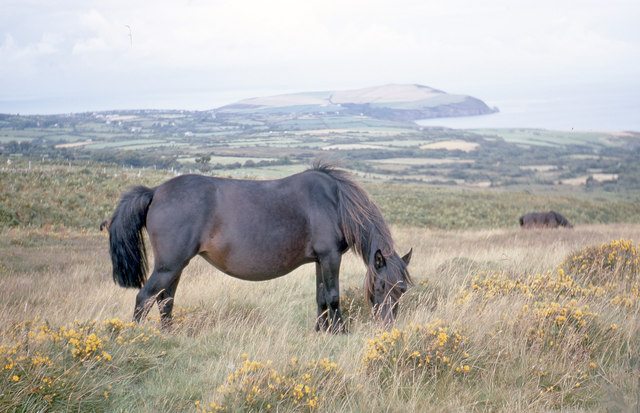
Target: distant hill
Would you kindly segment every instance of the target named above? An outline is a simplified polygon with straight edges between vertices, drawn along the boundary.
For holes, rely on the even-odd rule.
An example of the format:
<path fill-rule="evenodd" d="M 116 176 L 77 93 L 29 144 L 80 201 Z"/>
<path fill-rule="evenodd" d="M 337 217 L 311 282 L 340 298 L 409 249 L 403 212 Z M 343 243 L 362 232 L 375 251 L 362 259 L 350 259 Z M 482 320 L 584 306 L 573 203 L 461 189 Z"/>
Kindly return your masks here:
<path fill-rule="evenodd" d="M 483 115 L 496 112 L 498 108 L 491 108 L 479 99 L 465 95 L 450 94 L 427 86 L 412 84 L 391 84 L 380 86 L 353 90 L 335 91 L 307 92 L 245 99 L 216 109 L 215 113 L 262 113 L 266 114 L 287 113 L 337 113 L 348 116 L 361 115 L 379 119 L 406 122 L 430 118 Z"/>

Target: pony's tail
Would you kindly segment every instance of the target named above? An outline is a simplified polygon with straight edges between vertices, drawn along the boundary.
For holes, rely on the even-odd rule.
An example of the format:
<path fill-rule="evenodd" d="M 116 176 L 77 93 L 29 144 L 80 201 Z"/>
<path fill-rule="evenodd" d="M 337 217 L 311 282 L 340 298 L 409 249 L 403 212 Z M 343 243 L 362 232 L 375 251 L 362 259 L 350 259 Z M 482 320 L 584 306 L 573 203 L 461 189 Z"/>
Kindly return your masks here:
<path fill-rule="evenodd" d="M 147 265 L 146 252 L 143 229 L 146 225 L 146 215 L 154 194 L 154 189 L 141 186 L 136 186 L 126 193 L 122 195 L 119 203 L 110 221 L 109 229 L 110 247 L 110 253 L 112 261 L 114 281 L 123 287 L 141 288 L 146 281 L 148 269 Z"/>

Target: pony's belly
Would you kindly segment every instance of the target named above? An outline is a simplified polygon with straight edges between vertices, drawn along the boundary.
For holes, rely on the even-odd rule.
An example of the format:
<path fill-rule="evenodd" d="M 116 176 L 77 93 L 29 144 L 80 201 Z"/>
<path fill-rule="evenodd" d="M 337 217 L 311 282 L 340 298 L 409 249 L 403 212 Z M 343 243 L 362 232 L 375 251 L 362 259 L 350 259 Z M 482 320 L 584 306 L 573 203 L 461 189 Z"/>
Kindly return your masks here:
<path fill-rule="evenodd" d="M 231 269 L 223 272 L 227 274 L 236 278 L 248 281 L 264 281 L 274 279 L 286 275 L 297 268 L 298 266 L 304 264 L 302 263 L 292 268 L 282 268 L 277 271 L 268 272 L 262 271 L 254 272 L 256 271 L 243 271 L 241 268 L 240 271 Z"/>
<path fill-rule="evenodd" d="M 236 278 L 251 281 L 261 281 L 273 279 L 287 274 L 304 264 L 314 262 L 314 259 L 310 257 L 300 256 L 298 254 L 280 257 L 272 255 L 266 256 L 261 256 L 261 254 L 238 254 L 238 258 L 234 258 L 234 253 L 222 254 L 217 254 L 204 251 L 199 254 L 212 265 L 221 271 Z"/>

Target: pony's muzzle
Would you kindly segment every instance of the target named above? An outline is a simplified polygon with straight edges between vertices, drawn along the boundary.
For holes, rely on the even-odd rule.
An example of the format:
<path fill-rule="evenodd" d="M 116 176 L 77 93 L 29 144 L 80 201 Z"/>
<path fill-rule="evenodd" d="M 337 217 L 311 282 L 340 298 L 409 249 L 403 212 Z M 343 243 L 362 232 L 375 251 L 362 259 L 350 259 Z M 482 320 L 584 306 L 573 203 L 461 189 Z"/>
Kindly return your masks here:
<path fill-rule="evenodd" d="M 389 298 L 383 302 L 383 303 L 379 305 L 375 305 L 373 309 L 375 318 L 385 327 L 383 328 L 388 328 L 392 326 L 395 320 L 397 313 L 397 309 L 398 307 L 397 302 L 392 302 Z"/>

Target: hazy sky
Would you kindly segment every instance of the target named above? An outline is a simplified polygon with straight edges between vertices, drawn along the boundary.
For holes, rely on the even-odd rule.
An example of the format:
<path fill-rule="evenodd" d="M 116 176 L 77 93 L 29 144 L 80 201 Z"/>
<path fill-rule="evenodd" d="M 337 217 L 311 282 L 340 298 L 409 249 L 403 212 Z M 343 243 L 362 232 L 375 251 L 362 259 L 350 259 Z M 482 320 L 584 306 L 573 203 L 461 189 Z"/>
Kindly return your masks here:
<path fill-rule="evenodd" d="M 142 108 L 210 109 L 248 97 L 302 91 L 357 88 L 392 83 L 419 83 L 454 93 L 471 94 L 490 103 L 529 93 L 537 96 L 618 90 L 640 96 L 640 0 L 565 1 L 561 0 L 487 0 L 483 1 L 443 0 L 319 0 L 138 0 L 0 0 L 0 113 L 60 113 L 74 111 Z"/>

